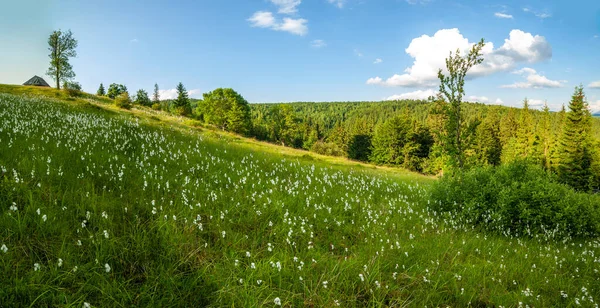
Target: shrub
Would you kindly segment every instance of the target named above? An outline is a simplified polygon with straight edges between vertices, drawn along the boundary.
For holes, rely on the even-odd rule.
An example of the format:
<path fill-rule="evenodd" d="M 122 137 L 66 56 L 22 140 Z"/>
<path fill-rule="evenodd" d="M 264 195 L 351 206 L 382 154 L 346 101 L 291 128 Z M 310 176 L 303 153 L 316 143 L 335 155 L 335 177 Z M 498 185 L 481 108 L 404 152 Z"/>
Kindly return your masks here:
<path fill-rule="evenodd" d="M 576 192 L 566 185 L 558 183 L 556 178 L 535 165 L 524 162 L 515 162 L 499 167 L 479 167 L 463 173 L 443 177 L 432 186 L 431 193 L 432 206 L 435 211 L 449 213 L 451 217 L 469 225 L 479 226 L 487 230 L 510 236 L 531 236 L 544 235 L 554 237 L 574 236 L 579 237 L 591 237 L 600 235 L 600 196 Z"/>
<path fill-rule="evenodd" d="M 159 103 L 155 103 L 153 104 L 152 105 L 152 109 L 155 110 L 161 110 L 161 104 Z"/>
<path fill-rule="evenodd" d="M 132 103 L 129 95 L 128 92 L 123 92 L 125 93 L 122 93 L 115 98 L 115 105 L 120 108 L 127 109 L 131 109 L 131 105 Z"/>
<path fill-rule="evenodd" d="M 321 141 L 316 141 L 311 148 L 311 151 L 319 154 L 333 156 L 345 156 L 345 154 L 343 150 L 339 148 L 336 144 L 332 143 L 328 143 Z"/>
<path fill-rule="evenodd" d="M 63 88 L 67 93 L 68 95 L 72 97 L 79 96 L 82 94 L 82 89 L 81 85 L 77 82 L 73 82 L 67 81 L 63 83 Z"/>

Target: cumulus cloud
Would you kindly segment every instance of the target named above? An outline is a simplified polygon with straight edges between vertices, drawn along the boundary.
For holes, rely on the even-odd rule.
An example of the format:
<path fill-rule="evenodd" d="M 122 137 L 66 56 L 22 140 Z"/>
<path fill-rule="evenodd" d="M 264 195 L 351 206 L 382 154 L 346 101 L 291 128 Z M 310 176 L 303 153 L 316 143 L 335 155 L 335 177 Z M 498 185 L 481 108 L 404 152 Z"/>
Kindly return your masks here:
<path fill-rule="evenodd" d="M 327 2 L 328 2 L 332 4 L 333 4 L 339 8 L 343 8 L 344 4 L 345 4 L 346 0 L 327 0 Z"/>
<path fill-rule="evenodd" d="M 372 63 L 377 64 L 379 64 L 383 62 L 384 61 L 380 58 L 378 58 Z"/>
<path fill-rule="evenodd" d="M 412 40 L 405 52 L 414 59 L 413 65 L 405 69 L 403 74 L 396 74 L 384 80 L 379 77 L 370 78 L 366 84 L 377 84 L 385 86 L 420 87 L 431 87 L 437 84 L 437 73 L 440 68 L 446 73 L 445 60 L 451 51 L 460 50 L 464 56 L 474 44 L 462 35 L 457 28 L 439 30 L 433 36 L 423 35 Z M 483 63 L 472 68 L 470 72 L 470 77 L 477 77 L 511 69 L 518 63 L 522 62 L 533 63 L 549 59 L 552 55 L 552 48 L 544 37 L 524 32 L 517 29 L 511 31 L 508 38 L 500 48 L 495 49 L 492 42 L 486 43 L 482 49 Z"/>
<path fill-rule="evenodd" d="M 515 74 L 521 75 L 526 77 L 526 82 L 518 82 L 513 84 L 507 85 L 502 85 L 501 88 L 532 88 L 536 89 L 541 88 L 555 88 L 562 87 L 566 81 L 562 80 L 559 81 L 555 80 L 551 80 L 544 76 L 538 74 L 534 69 L 525 67 L 525 68 L 512 72 Z"/>
<path fill-rule="evenodd" d="M 177 97 L 177 90 L 175 89 L 165 89 L 163 90 L 159 90 L 159 95 L 161 100 L 165 100 L 178 98 Z M 198 97 L 203 93 L 198 89 L 194 89 L 187 91 L 189 97 Z"/>
<path fill-rule="evenodd" d="M 250 22 L 252 27 L 268 28 L 277 31 L 283 31 L 302 36 L 308 32 L 307 21 L 308 20 L 300 18 L 296 19 L 285 17 L 282 21 L 278 21 L 271 12 L 265 11 L 259 11 L 254 13 L 251 17 L 247 19 Z"/>
<path fill-rule="evenodd" d="M 595 81 L 590 83 L 588 86 L 589 88 L 596 89 L 600 89 L 600 79 L 599 81 Z"/>
<path fill-rule="evenodd" d="M 419 90 L 402 94 L 389 96 L 386 100 L 403 100 L 408 99 L 421 100 L 425 100 L 427 99 L 431 96 L 436 96 L 437 92 L 431 89 L 426 89 L 428 90 Z"/>
<path fill-rule="evenodd" d="M 283 14 L 293 14 L 297 12 L 297 6 L 301 4 L 301 0 L 270 0 L 270 2 L 277 6 L 278 6 L 278 13 Z"/>
<path fill-rule="evenodd" d="M 513 16 L 512 15 L 499 12 L 497 12 L 493 15 L 499 18 L 508 19 L 513 19 Z"/>
<path fill-rule="evenodd" d="M 484 96 L 467 96 L 464 101 L 471 102 L 488 103 L 490 102 L 490 99 Z"/>
<path fill-rule="evenodd" d="M 504 102 L 499 98 L 497 98 L 495 102 L 495 104 L 503 104 Z"/>
<path fill-rule="evenodd" d="M 316 39 L 318 40 L 314 40 L 311 42 L 311 46 L 314 48 L 321 48 L 326 46 L 327 45 L 325 41 L 320 39 Z"/>

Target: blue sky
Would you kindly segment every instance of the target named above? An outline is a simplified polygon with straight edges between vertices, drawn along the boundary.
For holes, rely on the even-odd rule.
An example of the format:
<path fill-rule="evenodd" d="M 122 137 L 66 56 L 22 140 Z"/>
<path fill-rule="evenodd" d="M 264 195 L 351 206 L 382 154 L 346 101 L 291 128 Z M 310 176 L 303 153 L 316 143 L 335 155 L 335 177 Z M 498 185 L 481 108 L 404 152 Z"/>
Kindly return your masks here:
<path fill-rule="evenodd" d="M 166 98 L 181 80 L 194 97 L 218 87 L 232 87 L 251 102 L 334 101 L 381 100 L 395 97 L 406 98 L 426 96 L 436 90 L 435 72 L 450 49 L 464 48 L 484 37 L 487 43 L 484 64 L 474 71 L 466 87 L 468 97 L 484 102 L 518 106 L 526 96 L 537 107 L 546 99 L 553 110 L 568 102 L 575 85 L 584 84 L 591 105 L 600 110 L 600 1 L 521 1 L 365 0 L 255 0 L 169 1 L 50 1 L 7 1 L 0 12 L 0 83 L 20 84 L 33 75 L 42 75 L 50 83 L 52 78 L 44 75 L 48 66 L 47 36 L 55 29 L 71 29 L 79 42 L 78 55 L 72 61 L 78 80 L 87 92 L 95 92 L 99 84 L 124 83 L 131 92 L 141 88 L 150 91 L 156 81 L 164 92 Z"/>

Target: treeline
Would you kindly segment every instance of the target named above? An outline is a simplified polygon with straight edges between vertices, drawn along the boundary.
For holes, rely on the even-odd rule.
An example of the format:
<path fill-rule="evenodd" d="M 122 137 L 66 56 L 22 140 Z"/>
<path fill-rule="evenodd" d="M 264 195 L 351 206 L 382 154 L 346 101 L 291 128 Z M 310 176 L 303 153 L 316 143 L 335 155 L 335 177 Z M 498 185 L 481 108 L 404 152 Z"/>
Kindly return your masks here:
<path fill-rule="evenodd" d="M 438 174 L 443 172 L 449 158 L 443 149 L 443 134 L 447 116 L 443 111 L 443 101 L 422 101 L 404 100 L 383 102 L 260 104 L 252 104 L 252 135 L 259 139 L 329 155 L 338 155 L 361 161 L 384 165 L 400 166 L 412 170 L 430 174 Z M 586 145 L 580 150 L 589 162 L 584 175 L 588 180 L 585 184 L 577 184 L 581 188 L 587 184 L 597 188 L 600 184 L 600 120 L 592 117 L 588 109 L 582 88 L 577 88 L 567 110 L 564 106 L 560 112 L 551 112 L 546 105 L 541 111 L 531 109 L 526 99 L 523 104 L 523 109 L 476 103 L 463 103 L 464 143 L 465 167 L 486 166 L 495 166 L 517 160 L 527 160 L 557 174 L 560 172 L 561 158 L 563 163 L 567 160 L 565 154 L 582 142 Z M 584 142 L 572 140 L 583 136 L 588 139 Z M 567 172 L 563 169 L 562 174 L 566 176 Z"/>
<path fill-rule="evenodd" d="M 157 84 L 151 100 L 143 89 L 138 91 L 133 97 L 129 97 L 125 86 L 112 83 L 106 93 L 102 84 L 97 95 L 106 95 L 114 99 L 117 104 L 125 108 L 137 104 L 189 117 L 223 130 L 290 147 L 305 149 L 321 154 L 339 156 L 380 165 L 398 166 L 425 174 L 442 174 L 449 165 L 449 155 L 444 146 L 447 118 L 445 100 L 433 99 L 426 101 L 404 100 L 398 101 L 313 103 L 305 102 L 278 104 L 250 104 L 238 93 L 232 89 L 219 88 L 204 94 L 202 99 L 190 99 L 182 83 L 177 86 L 178 98 L 171 100 L 160 100 Z M 577 88 L 568 109 L 564 107 L 560 112 L 551 112 L 547 106 L 541 111 L 531 109 L 526 99 L 522 108 L 516 108 L 476 103 L 464 103 L 462 108 L 464 167 L 494 166 L 519 160 L 526 160 L 542 167 L 547 171 L 569 177 L 569 173 L 577 173 L 578 183 L 572 185 L 580 189 L 599 189 L 600 179 L 600 119 L 591 117 L 582 88 Z M 580 158 L 586 160 L 585 170 L 566 171 L 563 164 L 569 159 L 564 155 L 580 144 L 585 144 Z M 588 138 L 585 142 L 572 140 L 584 135 Z M 573 128 L 575 121 L 579 127 Z"/>

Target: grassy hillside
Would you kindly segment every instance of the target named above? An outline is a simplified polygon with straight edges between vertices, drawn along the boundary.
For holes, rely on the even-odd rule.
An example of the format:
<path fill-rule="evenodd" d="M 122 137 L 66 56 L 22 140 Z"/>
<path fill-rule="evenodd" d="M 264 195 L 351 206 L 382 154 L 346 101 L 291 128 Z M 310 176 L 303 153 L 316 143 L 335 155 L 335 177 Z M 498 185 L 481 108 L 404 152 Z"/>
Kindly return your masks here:
<path fill-rule="evenodd" d="M 0 86 L 0 286 L 0 303 L 12 306 L 83 306 L 85 302 L 97 307 L 198 306 L 312 306 L 371 307 L 388 306 L 547 306 L 594 305 L 599 297 L 599 240 L 549 242 L 546 238 L 522 239 L 486 235 L 447 218 L 443 219 L 429 209 L 427 195 L 430 178 L 390 168 L 375 168 L 349 161 L 313 155 L 191 126 L 189 122 L 144 109 L 123 112 L 91 95 L 73 99 L 50 89 Z"/>

